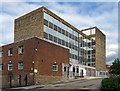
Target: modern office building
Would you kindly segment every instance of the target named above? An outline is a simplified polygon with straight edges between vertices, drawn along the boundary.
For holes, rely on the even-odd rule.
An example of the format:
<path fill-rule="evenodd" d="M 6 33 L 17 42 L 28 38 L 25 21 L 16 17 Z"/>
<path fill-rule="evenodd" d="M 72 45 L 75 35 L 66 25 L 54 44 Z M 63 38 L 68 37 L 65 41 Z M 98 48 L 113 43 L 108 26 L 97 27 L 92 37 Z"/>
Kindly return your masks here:
<path fill-rule="evenodd" d="M 85 29 L 81 31 L 76 28 L 61 18 L 44 7 L 42 7 L 29 13 L 16 19 L 15 20 L 14 42 L 21 40 L 34 36 L 38 37 L 42 39 L 50 42 L 68 49 L 70 50 L 70 55 L 69 59 L 70 63 L 77 64 L 85 65 L 88 66 L 95 67 L 99 70 L 106 70 L 106 66 L 105 68 L 106 62 L 106 53 L 105 49 L 106 45 L 106 38 L 104 34 L 96 27 Z M 88 35 L 87 33 L 88 31 Z"/>
<path fill-rule="evenodd" d="M 35 77 L 32 77 L 34 80 L 28 81 L 27 83 L 31 84 L 34 81 L 36 85 L 42 82 L 49 82 L 50 78 L 53 81 L 57 80 L 62 77 L 62 80 L 64 77 L 73 78 L 76 76 L 78 77 L 91 76 L 104 76 L 107 74 L 106 65 L 106 36 L 96 27 L 89 28 L 87 29 L 79 30 L 58 16 L 49 10 L 44 7 L 42 7 L 29 13 L 16 19 L 15 18 L 14 35 L 14 43 L 0 47 L 0 69 L 4 71 L 0 73 L 11 79 L 11 73 L 12 71 L 14 75 L 17 75 L 12 81 L 14 82 L 15 81 L 16 86 L 20 86 L 21 83 L 26 84 L 26 81 L 22 80 L 27 77 L 31 79 L 29 75 L 35 74 Z M 59 64 L 58 67 L 58 71 L 60 72 L 55 72 L 52 70 L 53 64 L 54 62 Z M 24 45 L 24 52 L 26 52 L 22 55 L 19 55 L 18 52 L 19 46 L 20 48 L 22 53 L 22 49 Z M 24 71 L 18 70 L 19 66 L 17 65 L 20 65 L 20 70 L 24 62 L 25 67 Z M 11 81 L 12 80 L 8 80 L 9 83 L 4 83 L 6 80 L 2 82 L 4 84 L 10 85 Z M 31 74 L 31 70 L 30 70 L 32 66 L 34 67 L 33 68 L 37 67 Z M 12 66 L 13 66 L 13 70 L 7 70 L 12 68 Z M 20 76 L 22 72 L 23 72 L 22 78 L 21 76 Z M 33 66 L 33 62 L 36 65 Z M 13 61 L 14 65 L 11 64 Z M 37 74 L 34 72 L 38 72 Z M 33 53 L 36 52 L 38 53 Z M 38 63 L 41 62 L 43 63 Z M 55 77 L 58 76 L 60 77 Z"/>

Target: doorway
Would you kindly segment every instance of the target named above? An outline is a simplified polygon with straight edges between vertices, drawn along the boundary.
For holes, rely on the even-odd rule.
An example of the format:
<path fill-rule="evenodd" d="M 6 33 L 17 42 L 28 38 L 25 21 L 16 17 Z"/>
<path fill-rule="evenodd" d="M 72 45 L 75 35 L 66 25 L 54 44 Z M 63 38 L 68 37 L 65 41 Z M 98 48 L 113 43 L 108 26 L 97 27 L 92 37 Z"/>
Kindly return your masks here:
<path fill-rule="evenodd" d="M 21 75 L 19 75 L 19 86 L 21 86 Z"/>

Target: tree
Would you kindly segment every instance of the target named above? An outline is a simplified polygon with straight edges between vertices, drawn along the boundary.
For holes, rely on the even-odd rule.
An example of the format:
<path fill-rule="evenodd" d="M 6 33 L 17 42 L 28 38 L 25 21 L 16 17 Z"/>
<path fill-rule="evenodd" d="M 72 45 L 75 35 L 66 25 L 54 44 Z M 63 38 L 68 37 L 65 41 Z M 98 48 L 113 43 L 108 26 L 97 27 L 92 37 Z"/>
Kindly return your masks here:
<path fill-rule="evenodd" d="M 120 60 L 118 58 L 116 59 L 115 60 L 112 64 L 112 65 L 109 70 L 111 74 L 118 75 L 120 75 Z"/>

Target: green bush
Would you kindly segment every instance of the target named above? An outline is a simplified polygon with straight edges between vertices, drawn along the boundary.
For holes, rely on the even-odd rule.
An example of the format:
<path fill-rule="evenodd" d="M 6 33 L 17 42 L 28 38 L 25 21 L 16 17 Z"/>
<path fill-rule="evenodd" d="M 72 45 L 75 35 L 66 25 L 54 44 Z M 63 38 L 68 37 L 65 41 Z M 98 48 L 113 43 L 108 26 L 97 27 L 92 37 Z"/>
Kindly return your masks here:
<path fill-rule="evenodd" d="M 105 89 L 120 89 L 120 77 L 116 76 L 112 76 L 109 78 L 104 78 L 102 81 L 102 87 L 100 88 Z"/>

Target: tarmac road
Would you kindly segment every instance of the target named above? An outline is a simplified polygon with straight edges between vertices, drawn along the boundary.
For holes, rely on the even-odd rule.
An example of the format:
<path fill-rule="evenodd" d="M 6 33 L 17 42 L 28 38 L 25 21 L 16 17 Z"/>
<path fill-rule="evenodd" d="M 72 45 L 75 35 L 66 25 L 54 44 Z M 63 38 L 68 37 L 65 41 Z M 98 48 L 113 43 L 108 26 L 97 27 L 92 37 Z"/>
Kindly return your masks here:
<path fill-rule="evenodd" d="M 54 91 L 52 90 L 57 91 L 64 91 L 62 90 L 67 91 L 96 91 L 94 90 L 99 91 L 100 91 L 101 82 L 103 78 L 90 78 L 88 79 L 78 79 L 64 82 L 60 82 L 52 83 L 45 85 L 36 85 L 24 87 L 21 87 L 9 89 L 9 91 L 19 91 L 17 90 L 22 91 L 49 91 L 47 90 L 52 91 Z M 1 91 L 5 91 L 7 90 L 3 90 Z"/>

